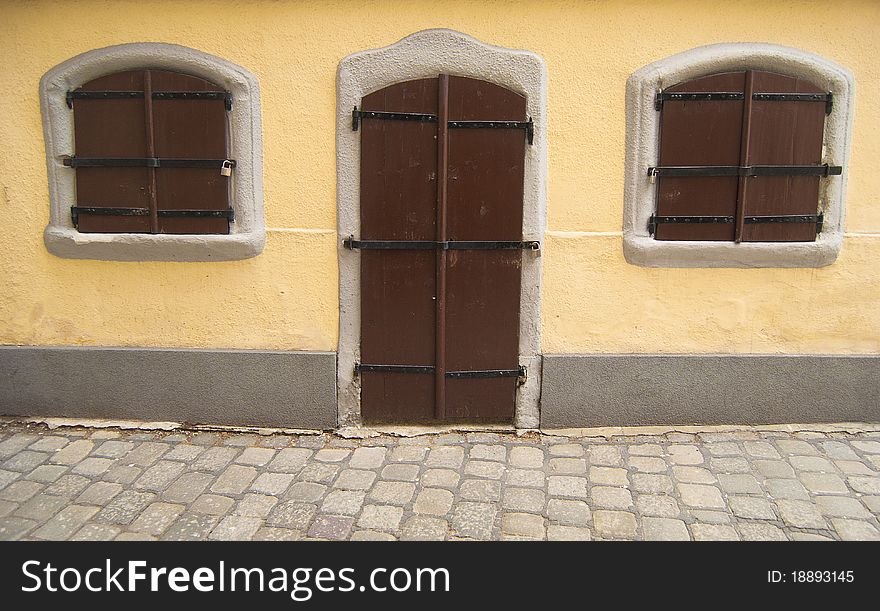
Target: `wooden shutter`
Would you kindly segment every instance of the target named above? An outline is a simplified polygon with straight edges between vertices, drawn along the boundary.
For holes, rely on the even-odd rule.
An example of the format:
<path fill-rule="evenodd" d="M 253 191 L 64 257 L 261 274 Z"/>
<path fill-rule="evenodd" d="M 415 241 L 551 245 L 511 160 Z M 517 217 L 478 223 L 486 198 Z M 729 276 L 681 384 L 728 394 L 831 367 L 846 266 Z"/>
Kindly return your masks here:
<path fill-rule="evenodd" d="M 661 123 L 659 166 L 648 170 L 658 181 L 656 211 L 651 223 L 657 240 L 814 241 L 819 224 L 819 181 L 825 176 L 841 173 L 841 168 L 821 165 L 824 118 L 831 101 L 831 95 L 800 79 L 767 72 L 745 71 L 711 75 L 671 87 L 658 94 Z"/>
<path fill-rule="evenodd" d="M 525 149 L 532 133 L 524 97 L 494 84 L 473 79 L 443 75 L 439 77 L 400 83 L 363 97 L 361 109 L 354 112 L 354 127 L 361 130 L 361 235 L 347 241 L 351 248 L 361 248 L 361 403 L 363 419 L 373 422 L 464 421 L 512 421 L 518 377 L 519 308 L 522 259 L 522 216 Z"/>
<path fill-rule="evenodd" d="M 68 94 L 74 114 L 76 155 L 65 163 L 76 168 L 77 203 L 72 212 L 80 232 L 127 232 L 195 234 L 228 233 L 231 216 L 229 202 L 229 178 L 221 174 L 221 166 L 228 156 L 226 112 L 230 99 L 223 89 L 201 78 L 162 70 L 143 70 L 114 74 L 97 79 Z"/>

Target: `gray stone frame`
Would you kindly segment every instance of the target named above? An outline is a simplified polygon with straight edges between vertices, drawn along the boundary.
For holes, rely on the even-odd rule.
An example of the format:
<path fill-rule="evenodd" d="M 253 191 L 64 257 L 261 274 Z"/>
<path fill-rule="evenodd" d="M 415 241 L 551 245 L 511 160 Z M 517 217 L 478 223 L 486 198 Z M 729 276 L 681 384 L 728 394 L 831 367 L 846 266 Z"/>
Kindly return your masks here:
<path fill-rule="evenodd" d="M 178 45 L 159 43 L 130 43 L 92 50 L 65 61 L 47 72 L 40 81 L 40 96 L 45 142 L 50 201 L 50 221 L 43 234 L 47 250 L 59 257 L 129 261 L 211 261 L 243 259 L 261 254 L 265 241 L 265 227 L 263 210 L 262 141 L 259 85 L 256 77 L 246 69 L 206 53 Z M 235 222 L 230 224 L 230 235 L 176 235 L 80 233 L 72 225 L 70 210 L 75 201 L 75 171 L 62 165 L 62 157 L 74 154 L 74 134 L 73 113 L 66 105 L 66 92 L 102 75 L 139 68 L 166 69 L 190 74 L 207 79 L 227 89 L 233 95 L 233 108 L 227 115 L 230 155 L 238 163 L 233 173 L 231 203 L 235 213 Z"/>
<path fill-rule="evenodd" d="M 353 54 L 340 61 L 337 76 L 337 196 L 340 317 L 337 386 L 340 427 L 360 425 L 360 383 L 353 370 L 360 354 L 360 257 L 357 251 L 344 250 L 341 243 L 346 236 L 359 234 L 359 199 L 360 137 L 351 127 L 351 112 L 364 95 L 398 82 L 434 76 L 443 73 L 483 79 L 526 95 L 528 112 L 535 124 L 534 144 L 526 149 L 525 166 L 523 239 L 542 241 L 546 222 L 547 127 L 547 73 L 543 59 L 534 53 L 487 45 L 467 35 L 447 29 L 432 29 L 413 34 L 390 46 Z M 528 381 L 517 390 L 515 425 L 521 428 L 535 428 L 539 422 L 540 376 L 540 292 L 541 274 L 540 251 L 525 251 L 523 257 L 519 361 L 528 371 Z"/>
<path fill-rule="evenodd" d="M 848 70 L 827 60 L 801 50 L 777 45 L 754 43 L 728 43 L 699 47 L 650 64 L 633 73 L 627 81 L 626 112 L 627 119 L 623 233 L 624 256 L 630 264 L 652 267 L 819 267 L 834 263 L 842 246 L 845 215 L 845 197 L 854 105 L 854 78 Z M 655 208 L 655 186 L 648 181 L 647 168 L 657 164 L 659 143 L 659 113 L 653 108 L 657 90 L 685 81 L 718 72 L 749 69 L 773 71 L 805 79 L 833 93 L 833 111 L 826 117 L 824 162 L 845 167 L 842 175 L 821 181 L 819 205 L 824 212 L 824 228 L 814 243 L 746 243 L 687 241 L 656 241 L 648 233 L 648 221 Z"/>

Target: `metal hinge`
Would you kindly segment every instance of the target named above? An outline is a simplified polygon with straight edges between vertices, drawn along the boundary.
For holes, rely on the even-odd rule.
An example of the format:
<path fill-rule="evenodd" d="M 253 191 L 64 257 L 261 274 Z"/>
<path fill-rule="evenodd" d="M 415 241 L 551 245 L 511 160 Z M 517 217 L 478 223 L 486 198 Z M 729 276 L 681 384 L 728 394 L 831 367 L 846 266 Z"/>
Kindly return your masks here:
<path fill-rule="evenodd" d="M 713 165 L 677 166 L 657 166 L 648 168 L 647 173 L 649 180 L 653 183 L 656 177 L 688 177 L 751 176 L 815 176 L 824 177 L 842 175 L 842 167 L 825 164 L 820 165 L 762 165 L 740 166 Z"/>
<path fill-rule="evenodd" d="M 151 94 L 152 99 L 210 100 L 223 100 L 227 111 L 232 110 L 232 95 L 229 91 L 219 92 L 185 91 L 155 91 Z M 141 99 L 145 96 L 143 91 L 92 91 L 74 90 L 66 92 L 66 101 L 68 108 L 73 108 L 73 99 L 92 100 L 125 99 Z"/>
<path fill-rule="evenodd" d="M 660 111 L 665 101 L 735 101 L 744 99 L 744 94 L 741 92 L 714 92 L 682 93 L 657 91 L 655 99 L 655 110 Z"/>
<path fill-rule="evenodd" d="M 830 114 L 833 107 L 833 93 L 829 92 L 824 94 L 810 93 L 753 93 L 752 99 L 757 101 L 806 102 L 825 102 L 825 110 L 826 114 Z"/>
<path fill-rule="evenodd" d="M 695 215 L 675 216 L 653 215 L 649 218 L 648 227 L 650 235 L 655 235 L 657 224 L 703 224 L 707 223 L 730 224 L 735 222 L 735 216 L 701 216 Z M 817 234 L 821 232 L 824 219 L 822 214 L 813 215 L 770 215 L 744 216 L 744 224 L 799 223 L 816 223 Z"/>

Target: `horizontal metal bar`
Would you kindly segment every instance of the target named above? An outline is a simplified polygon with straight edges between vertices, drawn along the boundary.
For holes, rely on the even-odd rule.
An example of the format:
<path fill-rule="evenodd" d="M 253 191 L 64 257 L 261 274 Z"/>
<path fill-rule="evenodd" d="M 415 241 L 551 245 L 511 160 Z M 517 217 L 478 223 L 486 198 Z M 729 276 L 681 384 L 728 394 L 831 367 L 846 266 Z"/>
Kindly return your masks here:
<path fill-rule="evenodd" d="M 224 100 L 227 111 L 232 109 L 232 96 L 230 92 L 198 91 L 153 91 L 151 98 L 156 99 L 205 100 Z M 123 99 L 143 99 L 144 91 L 87 91 L 77 90 L 67 92 L 66 98 L 68 107 L 72 108 L 73 99 L 92 100 Z"/>
<path fill-rule="evenodd" d="M 481 370 L 459 371 L 447 371 L 446 376 L 450 378 L 485 378 L 508 377 L 525 377 L 525 368 L 521 366 L 517 369 L 507 370 Z"/>
<path fill-rule="evenodd" d="M 534 138 L 534 124 L 530 117 L 528 121 L 474 121 L 454 120 L 448 122 L 448 128 L 465 128 L 488 129 L 523 129 L 526 133 L 528 144 L 532 145 Z"/>
<path fill-rule="evenodd" d="M 777 215 L 755 216 L 745 216 L 743 221 L 747 224 L 782 223 L 818 223 L 823 218 L 821 213 L 816 215 Z"/>
<path fill-rule="evenodd" d="M 108 216 L 148 216 L 151 211 L 147 208 L 111 207 L 87 207 L 73 206 L 70 208 L 72 224 L 77 228 L 80 214 L 84 214 Z"/>
<path fill-rule="evenodd" d="M 665 101 L 731 101 L 744 100 L 744 94 L 740 92 L 657 92 L 655 100 L 655 109 L 659 111 Z"/>
<path fill-rule="evenodd" d="M 650 217 L 650 221 L 655 224 L 691 224 L 714 223 L 731 224 L 736 219 L 732 216 L 699 216 L 695 215 L 675 216 L 655 216 Z"/>
<path fill-rule="evenodd" d="M 152 91 L 152 98 L 162 100 L 224 100 L 227 111 L 232 109 L 232 96 L 230 92 L 178 91 Z"/>
<path fill-rule="evenodd" d="M 355 368 L 356 373 L 371 372 L 394 373 L 416 373 L 418 374 L 433 373 L 436 367 L 427 365 L 408 365 L 368 364 L 356 363 Z M 521 366 L 517 369 L 505 370 L 479 370 L 447 371 L 446 376 L 452 378 L 484 378 L 507 377 L 524 377 L 526 373 L 525 368 Z"/>
<path fill-rule="evenodd" d="M 142 167 L 165 168 L 215 168 L 220 169 L 227 161 L 232 167 L 236 167 L 236 161 L 231 159 L 194 159 L 172 158 L 100 158 L 71 156 L 62 159 L 63 165 L 74 168 L 81 167 Z"/>
<path fill-rule="evenodd" d="M 437 115 L 431 114 L 375 111 L 367 111 L 359 110 L 355 107 L 352 112 L 352 131 L 357 131 L 361 119 L 394 120 L 403 121 L 437 122 L 438 118 Z"/>
<path fill-rule="evenodd" d="M 367 364 L 356 363 L 355 368 L 356 373 L 369 372 L 407 373 L 430 373 L 434 372 L 434 366 L 408 365 L 389 365 Z"/>
<path fill-rule="evenodd" d="M 343 246 L 348 249 L 390 250 L 433 250 L 437 248 L 437 243 L 432 241 L 391 240 L 354 240 L 352 236 L 343 240 Z"/>
<path fill-rule="evenodd" d="M 110 207 L 73 206 L 71 210 L 71 217 L 74 225 L 78 225 L 78 219 L 80 214 L 108 216 L 148 216 L 150 212 L 149 208 Z M 160 217 L 181 217 L 226 218 L 234 222 L 234 211 L 231 207 L 225 210 L 204 210 L 192 209 L 158 210 L 156 214 Z"/>
<path fill-rule="evenodd" d="M 787 102 L 791 101 L 802 102 L 825 102 L 826 107 L 825 110 L 827 115 L 831 112 L 833 105 L 833 94 L 830 92 L 822 94 L 810 93 L 753 93 L 753 100 L 762 101 L 776 101 Z"/>
<path fill-rule="evenodd" d="M 355 240 L 351 236 L 343 240 L 343 246 L 348 249 L 383 250 L 514 250 L 521 249 L 538 250 L 541 242 L 535 241 L 445 241 L 386 240 Z"/>
<path fill-rule="evenodd" d="M 157 210 L 158 217 L 196 217 L 219 218 L 226 218 L 234 222 L 234 210 L 231 208 L 223 210 L 211 210 L 189 209 Z"/>
<path fill-rule="evenodd" d="M 664 176 L 671 177 L 708 177 L 731 176 L 818 176 L 823 177 L 842 174 L 842 166 L 821 165 L 764 165 L 742 166 L 664 166 L 648 167 L 648 177 Z"/>
<path fill-rule="evenodd" d="M 438 247 L 442 250 L 517 250 L 521 249 L 532 250 L 538 250 L 540 247 L 540 242 L 536 241 L 452 241 L 438 242 Z"/>
<path fill-rule="evenodd" d="M 649 232 L 653 235 L 658 224 L 701 224 L 708 223 L 731 224 L 735 222 L 735 216 L 666 216 L 652 215 L 649 219 Z M 817 232 L 821 232 L 823 221 L 823 213 L 815 215 L 778 215 L 744 216 L 744 224 L 785 223 L 817 223 Z"/>

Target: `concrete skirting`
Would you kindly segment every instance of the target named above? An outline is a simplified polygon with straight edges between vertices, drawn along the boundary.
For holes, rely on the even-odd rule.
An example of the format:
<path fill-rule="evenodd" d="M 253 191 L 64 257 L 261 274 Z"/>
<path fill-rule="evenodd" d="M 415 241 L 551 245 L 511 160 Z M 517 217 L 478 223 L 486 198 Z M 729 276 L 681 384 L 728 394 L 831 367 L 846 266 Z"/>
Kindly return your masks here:
<path fill-rule="evenodd" d="M 153 420 L 166 420 L 199 424 L 250 425 L 321 429 L 335 428 L 337 423 L 336 394 L 336 355 L 332 352 L 65 347 L 0 346 L 0 415 L 13 415 Z"/>
<path fill-rule="evenodd" d="M 754 424 L 834 422 L 880 422 L 880 356 L 818 355 L 543 355 L 541 428 L 677 424 Z"/>

